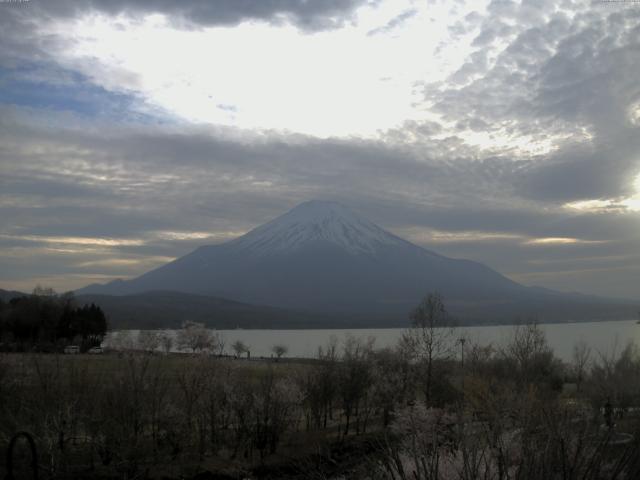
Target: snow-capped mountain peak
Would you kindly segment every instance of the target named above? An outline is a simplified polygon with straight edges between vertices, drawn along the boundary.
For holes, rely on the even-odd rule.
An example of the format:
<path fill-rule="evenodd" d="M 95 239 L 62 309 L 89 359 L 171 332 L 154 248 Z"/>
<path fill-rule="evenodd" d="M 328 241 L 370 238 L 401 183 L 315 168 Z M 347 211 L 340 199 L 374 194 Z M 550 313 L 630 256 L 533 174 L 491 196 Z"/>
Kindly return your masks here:
<path fill-rule="evenodd" d="M 407 315 L 427 292 L 438 291 L 452 307 L 451 314 L 473 318 L 511 320 L 523 312 L 540 312 L 541 308 L 566 315 L 568 305 L 574 305 L 577 318 L 584 319 L 584 312 L 592 308 L 582 300 L 559 293 L 550 293 L 522 286 L 481 264 L 467 260 L 447 258 L 403 240 L 362 218 L 344 206 L 332 202 L 310 201 L 302 204 L 281 216 L 232 241 L 217 245 L 203 246 L 184 256 L 133 279 L 86 287 L 77 294 L 128 295 L 145 292 L 181 292 L 200 295 L 210 295 L 239 302 L 296 310 L 292 318 L 298 319 L 298 312 L 316 312 L 324 319 L 335 319 L 334 315 L 353 315 L 357 321 L 377 319 L 386 321 L 406 322 Z M 604 305 L 615 316 L 622 310 Z M 245 308 L 234 308 L 238 316 L 244 316 Z M 181 305 L 180 315 L 189 315 L 185 305 Z M 599 306 L 592 311 L 597 315 L 604 311 Z M 195 305 L 202 304 L 196 299 L 191 299 Z"/>
<path fill-rule="evenodd" d="M 234 247 L 260 255 L 291 251 L 313 243 L 325 243 L 340 247 L 352 253 L 363 254 L 373 254 L 379 249 L 385 246 L 406 244 L 406 242 L 356 214 L 348 208 L 335 202 L 312 200 L 303 203 L 277 218 L 249 232 L 245 235 L 231 242 Z"/>

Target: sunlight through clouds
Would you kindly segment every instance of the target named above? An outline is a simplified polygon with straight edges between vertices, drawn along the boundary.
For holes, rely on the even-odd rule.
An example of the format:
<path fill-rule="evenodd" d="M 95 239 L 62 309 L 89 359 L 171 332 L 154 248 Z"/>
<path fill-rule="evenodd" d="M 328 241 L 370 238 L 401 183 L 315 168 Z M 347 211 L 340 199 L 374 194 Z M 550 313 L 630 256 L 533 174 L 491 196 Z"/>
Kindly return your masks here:
<path fill-rule="evenodd" d="M 632 184 L 632 185 L 636 193 L 629 197 L 617 199 L 608 199 L 604 200 L 600 199 L 572 202 L 565 205 L 566 208 L 573 209 L 580 211 L 603 212 L 618 212 L 623 211 L 640 212 L 640 174 L 638 174 Z"/>
<path fill-rule="evenodd" d="M 283 130 L 320 136 L 375 135 L 377 131 L 397 126 L 407 118 L 421 119 L 421 91 L 415 89 L 416 82 L 440 82 L 460 67 L 471 50 L 469 35 L 451 46 L 444 46 L 449 36 L 447 25 L 473 10 L 469 6 L 454 13 L 446 2 L 421 6 L 385 35 L 369 35 L 376 29 L 391 23 L 405 13 L 412 2 L 384 2 L 376 8 L 367 7 L 360 10 L 357 24 L 334 31 L 304 33 L 291 26 L 273 26 L 261 23 L 247 22 L 233 28 L 216 27 L 188 31 L 175 29 L 162 15 L 150 15 L 140 21 L 94 15 L 51 27 L 56 32 L 69 30 L 76 39 L 72 47 L 63 53 L 63 61 L 84 73 L 108 89 L 131 91 L 141 94 L 150 103 L 162 108 L 187 121 L 237 126 L 242 128 Z"/>
<path fill-rule="evenodd" d="M 144 244 L 144 240 L 140 239 L 126 239 L 104 238 L 67 237 L 63 237 L 28 235 L 7 235 L 1 234 L 0 238 L 7 239 L 16 239 L 37 242 L 42 242 L 52 244 L 90 246 L 112 247 L 125 246 L 140 246 Z"/>
<path fill-rule="evenodd" d="M 603 243 L 600 241 L 577 239 L 578 238 L 555 237 L 545 237 L 543 238 L 537 238 L 531 239 L 525 242 L 526 245 L 562 245 L 585 244 L 592 244 Z"/>

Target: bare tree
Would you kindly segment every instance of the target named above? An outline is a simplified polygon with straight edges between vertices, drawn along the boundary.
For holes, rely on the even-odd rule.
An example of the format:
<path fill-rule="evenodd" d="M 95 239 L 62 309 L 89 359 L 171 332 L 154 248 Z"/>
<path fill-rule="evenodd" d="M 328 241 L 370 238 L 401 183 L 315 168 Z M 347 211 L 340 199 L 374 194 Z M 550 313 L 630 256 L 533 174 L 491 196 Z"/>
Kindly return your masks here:
<path fill-rule="evenodd" d="M 346 421 L 343 435 L 348 436 L 352 418 L 356 416 L 356 428 L 359 434 L 360 426 L 360 417 L 361 409 L 372 385 L 373 375 L 373 365 L 370 359 L 372 355 L 374 339 L 370 338 L 366 341 L 360 338 L 348 336 L 345 340 L 342 362 L 339 366 L 337 379 L 340 397 Z M 365 408 L 365 413 L 369 412 Z"/>
<path fill-rule="evenodd" d="M 336 337 L 332 335 L 326 347 L 319 347 L 317 357 L 318 361 L 315 366 L 301 372 L 298 383 L 302 399 L 302 405 L 307 417 L 307 429 L 310 428 L 312 419 L 316 428 L 322 427 L 327 428 L 328 422 L 333 419 L 333 404 L 338 392 L 338 341 Z"/>
<path fill-rule="evenodd" d="M 203 425 L 208 432 L 209 446 L 215 454 L 223 439 L 223 433 L 229 426 L 231 409 L 229 405 L 231 384 L 235 381 L 231 364 L 225 362 L 224 365 L 214 360 L 209 359 L 203 366 L 206 370 L 205 374 L 204 395 L 201 403 L 201 407 L 203 419 Z"/>
<path fill-rule="evenodd" d="M 425 403 L 430 404 L 432 399 L 434 360 L 439 359 L 446 359 L 452 355 L 455 341 L 454 332 L 451 319 L 447 312 L 441 294 L 434 292 L 426 295 L 417 307 L 411 312 L 412 328 L 404 336 L 404 342 L 411 346 L 415 355 L 425 363 L 426 372 L 424 382 Z"/>
<path fill-rule="evenodd" d="M 509 343 L 503 348 L 502 355 L 512 365 L 514 377 L 517 385 L 523 387 L 535 381 L 544 379 L 548 382 L 553 379 L 553 374 L 558 366 L 551 349 L 547 342 L 545 334 L 535 321 L 531 321 L 523 325 L 519 325 L 514 328 L 512 337 Z"/>
<path fill-rule="evenodd" d="M 275 354 L 277 359 L 279 360 L 282 356 L 287 354 L 288 350 L 287 346 L 282 344 L 278 344 L 273 346 L 272 345 L 271 351 Z"/>
<path fill-rule="evenodd" d="M 180 427 L 178 428 L 179 436 L 183 437 L 187 444 L 194 433 L 199 441 L 199 452 L 202 456 L 203 451 L 204 439 L 205 433 L 203 429 L 205 425 L 201 418 L 198 414 L 200 409 L 202 400 L 206 392 L 206 385 L 207 375 L 211 375 L 206 366 L 205 357 L 199 357 L 194 359 L 189 368 L 179 370 L 176 380 L 181 394 L 180 401 L 182 417 L 180 421 Z"/>
<path fill-rule="evenodd" d="M 402 354 L 405 352 L 400 348 L 393 349 L 387 348 L 377 351 L 373 356 L 374 365 L 373 376 L 373 394 L 376 406 L 382 411 L 383 426 L 387 427 L 397 406 L 402 404 L 406 401 L 409 389 L 413 386 L 412 377 L 412 370 L 409 358 Z"/>
<path fill-rule="evenodd" d="M 274 372 L 270 367 L 261 377 L 254 391 L 253 416 L 255 420 L 253 427 L 253 443 L 259 452 L 262 461 L 266 452 L 275 453 L 282 435 L 290 426 L 290 412 L 293 407 L 292 400 L 295 396 L 295 389 L 292 382 L 277 378 Z"/>
<path fill-rule="evenodd" d="M 231 347 L 235 353 L 236 357 L 240 357 L 241 356 L 245 353 L 249 352 L 249 348 L 248 347 L 245 343 L 240 340 L 236 340 L 231 346 Z"/>
<path fill-rule="evenodd" d="M 582 340 L 573 346 L 572 362 L 572 366 L 575 376 L 577 390 L 580 391 L 583 382 L 588 368 L 588 365 L 591 359 L 591 349 L 584 340 Z"/>
<path fill-rule="evenodd" d="M 166 410 L 169 402 L 168 396 L 170 385 L 165 363 L 163 358 L 155 358 L 150 365 L 148 378 L 146 385 L 144 403 L 144 410 L 145 416 L 151 435 L 153 445 L 154 461 L 158 459 L 158 445 L 161 432 L 162 419 L 166 414 Z"/>
<path fill-rule="evenodd" d="M 550 348 L 546 341 L 546 336 L 535 321 L 530 321 L 523 325 L 517 325 L 514 329 L 512 339 L 505 349 L 505 353 L 514 359 L 521 368 L 525 368 L 527 364 L 534 360 L 536 356 L 549 352 Z"/>
<path fill-rule="evenodd" d="M 223 356 L 226 343 L 225 339 L 222 333 L 218 332 L 214 332 L 212 336 L 211 347 L 213 355 Z"/>
<path fill-rule="evenodd" d="M 640 384 L 637 380 L 640 376 L 640 350 L 635 343 L 629 342 L 621 351 L 617 348 L 617 341 L 610 353 L 599 352 L 599 358 L 593 362 L 589 378 L 585 383 L 594 406 L 600 407 L 607 397 L 615 405 L 618 414 L 622 414 L 625 409 L 634 403 L 635 399 L 640 398 Z"/>

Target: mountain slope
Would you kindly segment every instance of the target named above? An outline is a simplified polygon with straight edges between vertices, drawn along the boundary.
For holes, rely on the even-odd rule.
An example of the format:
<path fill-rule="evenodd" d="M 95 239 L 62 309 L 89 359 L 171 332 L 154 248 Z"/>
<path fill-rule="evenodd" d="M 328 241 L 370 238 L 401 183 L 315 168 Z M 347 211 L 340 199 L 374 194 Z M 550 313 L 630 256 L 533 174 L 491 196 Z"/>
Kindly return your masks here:
<path fill-rule="evenodd" d="M 169 290 L 202 295 L 211 295 L 249 303 L 291 309 L 338 314 L 357 314 L 406 320 L 407 313 L 426 292 L 437 290 L 443 295 L 448 307 L 453 313 L 469 317 L 500 311 L 502 315 L 525 314 L 542 302 L 557 303 L 557 295 L 525 287 L 476 262 L 448 258 L 412 244 L 386 231 L 337 203 L 312 201 L 299 205 L 283 215 L 225 244 L 201 247 L 189 254 L 132 280 L 112 282 L 106 285 L 92 285 L 78 292 L 120 295 L 156 290 Z"/>

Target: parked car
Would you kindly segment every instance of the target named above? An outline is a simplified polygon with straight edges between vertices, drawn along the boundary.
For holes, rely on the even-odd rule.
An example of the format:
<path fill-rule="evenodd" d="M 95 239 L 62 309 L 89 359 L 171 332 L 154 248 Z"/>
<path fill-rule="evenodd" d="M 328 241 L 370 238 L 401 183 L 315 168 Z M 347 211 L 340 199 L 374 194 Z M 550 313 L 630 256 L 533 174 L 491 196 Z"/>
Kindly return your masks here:
<path fill-rule="evenodd" d="M 80 353 L 80 347 L 76 345 L 67 345 L 66 347 L 65 345 L 64 352 L 66 354 L 76 354 Z"/>
<path fill-rule="evenodd" d="M 103 348 L 101 347 L 93 347 L 89 349 L 87 353 L 92 354 L 102 354 L 103 352 Z"/>

